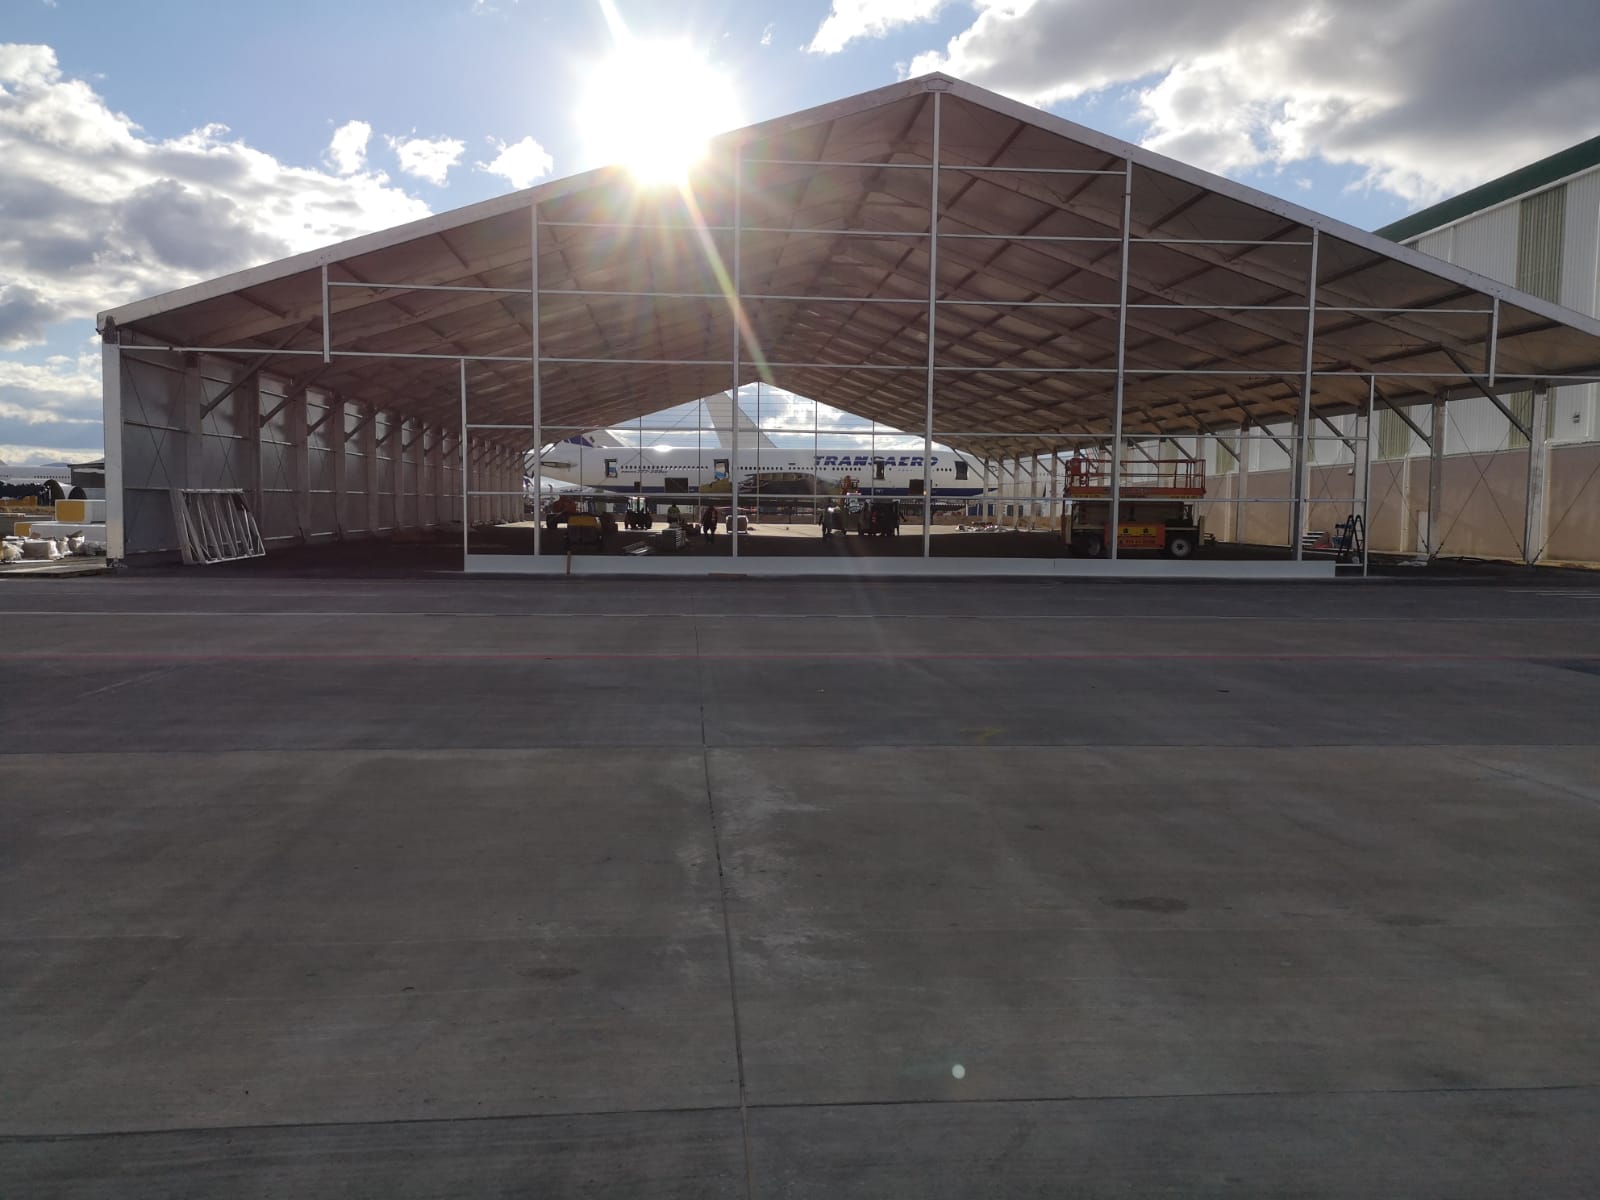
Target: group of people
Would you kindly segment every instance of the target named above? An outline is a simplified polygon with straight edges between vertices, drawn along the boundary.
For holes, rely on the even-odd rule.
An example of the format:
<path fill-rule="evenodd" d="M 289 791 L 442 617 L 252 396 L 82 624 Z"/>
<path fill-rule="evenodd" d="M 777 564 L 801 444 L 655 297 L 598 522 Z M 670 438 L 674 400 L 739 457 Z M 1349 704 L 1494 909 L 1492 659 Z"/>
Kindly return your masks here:
<path fill-rule="evenodd" d="M 700 514 L 699 527 L 704 537 L 709 541 L 716 531 L 721 516 L 716 507 L 708 504 Z M 682 524 L 686 532 L 692 532 L 694 525 L 692 520 L 686 522 L 678 504 L 674 503 L 668 507 L 667 518 L 669 524 Z"/>

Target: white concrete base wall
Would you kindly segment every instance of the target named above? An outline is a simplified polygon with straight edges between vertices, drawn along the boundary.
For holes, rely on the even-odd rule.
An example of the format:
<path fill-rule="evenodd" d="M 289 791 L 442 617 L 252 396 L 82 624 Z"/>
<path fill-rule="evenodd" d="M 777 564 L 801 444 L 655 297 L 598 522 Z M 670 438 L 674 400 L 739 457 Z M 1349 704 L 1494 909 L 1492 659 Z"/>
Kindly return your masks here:
<path fill-rule="evenodd" d="M 860 558 L 674 557 L 670 555 L 611 556 L 591 555 L 467 555 L 466 572 L 479 574 L 602 577 L 607 576 L 774 577 L 960 578 L 965 577 L 1297 580 L 1324 580 L 1336 577 L 1332 561 L 1262 562 L 1145 559 L 1129 560 L 962 558 Z"/>

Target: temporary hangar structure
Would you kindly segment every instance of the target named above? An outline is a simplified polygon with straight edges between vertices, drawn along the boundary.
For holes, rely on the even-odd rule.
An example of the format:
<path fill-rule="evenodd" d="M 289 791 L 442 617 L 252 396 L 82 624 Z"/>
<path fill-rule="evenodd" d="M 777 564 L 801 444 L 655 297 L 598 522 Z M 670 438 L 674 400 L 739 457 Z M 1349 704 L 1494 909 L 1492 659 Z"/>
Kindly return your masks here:
<path fill-rule="evenodd" d="M 1373 413 L 1394 411 L 1440 455 L 1446 402 L 1487 396 L 1538 444 L 1545 390 L 1600 373 L 1600 323 L 1298 206 L 936 73 L 722 135 L 679 187 L 644 188 L 620 167 L 592 171 L 123 306 L 102 314 L 111 557 L 163 550 L 174 545 L 172 490 L 238 487 L 248 494 L 268 545 L 461 522 L 466 569 L 555 569 L 548 546 L 511 559 L 467 553 L 471 526 L 520 518 L 527 450 L 760 380 L 974 455 L 1000 461 L 1087 444 L 1128 446 L 1154 438 L 1200 438 L 1265 427 L 1292 464 L 1282 542 L 1298 558 L 1316 440 L 1337 440 L 1367 463 Z M 1532 390 L 1535 412 L 1518 415 L 1503 397 Z M 1431 424 L 1407 413 L 1416 404 L 1432 405 Z M 727 569 L 697 557 L 684 570 Z M 1539 484 L 1529 470 L 1529 514 Z"/>

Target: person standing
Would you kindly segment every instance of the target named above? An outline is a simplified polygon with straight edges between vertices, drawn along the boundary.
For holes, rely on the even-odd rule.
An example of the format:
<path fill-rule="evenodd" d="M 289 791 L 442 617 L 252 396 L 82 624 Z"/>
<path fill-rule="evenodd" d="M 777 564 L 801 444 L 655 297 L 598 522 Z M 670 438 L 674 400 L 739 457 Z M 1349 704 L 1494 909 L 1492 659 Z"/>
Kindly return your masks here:
<path fill-rule="evenodd" d="M 707 505 L 703 511 L 701 524 L 703 534 L 708 544 L 714 535 L 718 522 L 718 511 L 713 505 Z"/>
<path fill-rule="evenodd" d="M 830 538 L 833 530 L 835 514 L 831 502 L 823 510 L 821 517 L 821 530 L 823 538 Z"/>

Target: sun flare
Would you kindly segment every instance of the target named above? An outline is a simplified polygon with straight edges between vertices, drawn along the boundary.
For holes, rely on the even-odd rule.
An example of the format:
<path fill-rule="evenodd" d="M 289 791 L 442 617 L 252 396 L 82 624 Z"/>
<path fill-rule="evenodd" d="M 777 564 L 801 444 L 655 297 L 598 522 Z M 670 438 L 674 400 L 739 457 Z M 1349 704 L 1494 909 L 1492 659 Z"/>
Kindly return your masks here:
<path fill-rule="evenodd" d="M 628 41 L 618 46 L 611 56 L 591 70 L 584 84 L 579 123 L 587 150 L 599 162 L 625 165 L 641 183 L 652 184 L 681 183 L 689 170 L 704 154 L 711 135 L 741 124 L 733 83 L 685 41 Z"/>

